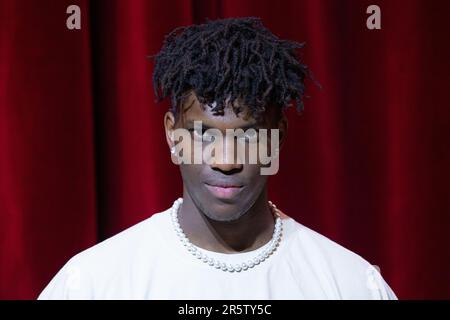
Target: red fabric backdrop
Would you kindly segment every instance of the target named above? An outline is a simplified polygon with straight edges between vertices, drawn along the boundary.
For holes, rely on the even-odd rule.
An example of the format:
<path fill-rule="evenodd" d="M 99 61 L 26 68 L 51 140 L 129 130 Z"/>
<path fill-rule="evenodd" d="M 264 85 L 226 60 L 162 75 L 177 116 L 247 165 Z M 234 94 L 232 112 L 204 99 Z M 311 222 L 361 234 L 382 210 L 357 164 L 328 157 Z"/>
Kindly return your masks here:
<path fill-rule="evenodd" d="M 400 298 L 450 298 L 450 256 L 448 232 L 450 217 L 450 122 L 449 96 L 450 48 L 448 40 L 450 3 L 443 1 L 375 1 L 381 8 L 382 30 L 366 29 L 366 8 L 374 1 L 263 1 L 259 0 L 207 1 L 82 1 L 34 1 L 0 0 L 0 298 L 35 298 L 60 267 L 74 254 L 168 207 L 181 192 L 181 180 L 176 166 L 172 164 L 164 138 L 162 118 L 168 104 L 155 105 L 151 81 L 152 65 L 146 57 L 160 50 L 164 34 L 177 26 L 200 22 L 206 17 L 258 16 L 278 36 L 308 43 L 303 55 L 323 87 L 322 92 L 310 83 L 305 112 L 300 118 L 290 109 L 288 142 L 282 153 L 279 174 L 270 180 L 270 194 L 273 201 L 290 216 L 361 255 L 381 268 L 382 274 Z M 66 9 L 72 3 L 81 7 L 82 30 L 66 29 Z"/>

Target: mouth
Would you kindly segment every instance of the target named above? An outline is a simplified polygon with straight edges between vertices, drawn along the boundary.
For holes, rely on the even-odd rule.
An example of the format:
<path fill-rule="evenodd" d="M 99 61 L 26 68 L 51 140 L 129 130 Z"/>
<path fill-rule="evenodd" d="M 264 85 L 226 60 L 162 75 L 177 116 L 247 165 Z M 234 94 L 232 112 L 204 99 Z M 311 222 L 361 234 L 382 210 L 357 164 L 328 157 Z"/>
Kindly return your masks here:
<path fill-rule="evenodd" d="M 217 198 L 224 199 L 230 199 L 236 196 L 244 187 L 239 185 L 228 185 L 220 184 L 214 185 L 206 183 L 205 184 L 206 188 Z"/>

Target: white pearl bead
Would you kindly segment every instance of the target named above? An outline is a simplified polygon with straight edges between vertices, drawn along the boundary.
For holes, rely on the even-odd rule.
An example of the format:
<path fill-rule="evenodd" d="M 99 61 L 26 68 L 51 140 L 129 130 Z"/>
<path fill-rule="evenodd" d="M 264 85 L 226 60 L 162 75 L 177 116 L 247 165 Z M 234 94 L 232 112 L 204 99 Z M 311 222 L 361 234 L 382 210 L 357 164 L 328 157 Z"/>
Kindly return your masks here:
<path fill-rule="evenodd" d="M 263 251 L 255 257 L 244 263 L 234 265 L 214 260 L 198 250 L 197 247 L 192 244 L 187 237 L 181 227 L 178 218 L 179 207 L 182 205 L 183 199 L 179 198 L 174 203 L 170 212 L 175 232 L 180 239 L 181 242 L 193 256 L 213 267 L 224 271 L 233 272 L 238 272 L 250 269 L 266 260 L 275 250 L 279 245 L 281 239 L 282 227 L 282 221 L 279 214 L 276 209 L 276 207 L 270 200 L 269 203 L 272 212 L 275 218 L 275 224 L 272 238 L 264 251 Z"/>

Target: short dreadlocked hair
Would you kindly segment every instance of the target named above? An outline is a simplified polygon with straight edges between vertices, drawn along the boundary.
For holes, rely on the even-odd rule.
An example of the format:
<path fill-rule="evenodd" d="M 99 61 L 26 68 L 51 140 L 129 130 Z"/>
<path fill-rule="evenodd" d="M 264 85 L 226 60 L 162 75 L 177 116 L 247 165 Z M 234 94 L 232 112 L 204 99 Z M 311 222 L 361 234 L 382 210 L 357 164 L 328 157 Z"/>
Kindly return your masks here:
<path fill-rule="evenodd" d="M 259 18 L 248 17 L 246 18 L 234 18 L 210 21 L 203 24 L 176 28 L 166 36 L 161 51 L 155 56 L 155 66 L 153 76 L 154 91 L 158 102 L 169 96 L 171 97 L 171 111 L 177 114 L 177 107 L 183 103 L 185 98 L 193 91 L 201 103 L 211 106 L 213 112 L 222 114 L 227 103 L 231 103 L 236 114 L 241 110 L 234 102 L 243 102 L 249 109 L 252 116 L 257 117 L 271 104 L 278 106 L 283 109 L 291 105 L 295 100 L 299 112 L 303 112 L 304 80 L 310 75 L 308 67 L 300 62 L 296 49 L 303 48 L 305 44 L 293 41 L 281 40 L 264 27 Z"/>

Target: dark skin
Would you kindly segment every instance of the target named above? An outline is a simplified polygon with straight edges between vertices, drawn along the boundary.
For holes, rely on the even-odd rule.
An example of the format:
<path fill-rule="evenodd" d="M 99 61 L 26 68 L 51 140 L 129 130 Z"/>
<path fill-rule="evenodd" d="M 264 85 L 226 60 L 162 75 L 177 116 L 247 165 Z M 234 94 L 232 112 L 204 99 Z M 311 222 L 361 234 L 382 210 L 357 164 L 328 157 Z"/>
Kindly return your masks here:
<path fill-rule="evenodd" d="M 268 203 L 267 192 L 267 175 L 260 175 L 261 164 L 240 164 L 235 161 L 222 164 L 180 164 L 180 170 L 183 180 L 183 202 L 179 212 L 179 222 L 186 235 L 194 245 L 207 250 L 223 253 L 232 253 L 252 251 L 266 244 L 272 237 L 274 226 L 274 219 Z M 170 148 L 176 143 L 171 138 L 171 134 L 175 128 L 192 129 L 194 120 L 201 120 L 203 126 L 220 129 L 225 134 L 225 129 L 250 128 L 263 128 L 267 129 L 276 128 L 280 130 L 280 149 L 285 139 L 287 128 L 287 120 L 283 112 L 276 107 L 268 107 L 261 118 L 256 119 L 249 115 L 247 108 L 241 106 L 241 111 L 237 116 L 231 106 L 227 105 L 222 115 L 212 112 L 210 108 L 200 103 L 192 92 L 183 104 L 180 112 L 177 117 L 170 111 L 165 114 L 164 121 L 167 142 Z M 208 185 L 216 185 L 222 183 L 227 183 L 240 186 L 240 191 L 230 199 L 225 199 L 218 197 L 208 189 Z"/>

